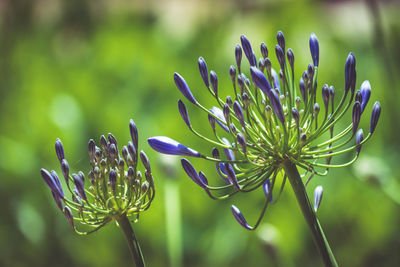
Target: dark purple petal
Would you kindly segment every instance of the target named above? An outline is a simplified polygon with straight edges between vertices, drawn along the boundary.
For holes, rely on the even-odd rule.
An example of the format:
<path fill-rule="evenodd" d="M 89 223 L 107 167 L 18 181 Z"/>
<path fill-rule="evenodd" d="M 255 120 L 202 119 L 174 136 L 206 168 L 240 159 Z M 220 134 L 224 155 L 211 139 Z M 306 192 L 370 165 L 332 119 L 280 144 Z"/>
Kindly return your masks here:
<path fill-rule="evenodd" d="M 263 41 L 260 46 L 261 53 L 264 59 L 266 59 L 268 56 L 268 50 L 267 46 Z"/>
<path fill-rule="evenodd" d="M 61 164 L 61 162 L 65 157 L 63 145 L 60 139 L 58 138 L 57 137 L 55 144 L 55 150 L 58 158 L 60 162 Z"/>
<path fill-rule="evenodd" d="M 197 172 L 191 163 L 186 159 L 182 158 L 181 161 L 182 166 L 185 171 L 190 178 L 197 184 L 201 187 L 204 188 L 206 187 L 206 184 L 203 183 Z"/>
<path fill-rule="evenodd" d="M 282 49 L 284 52 L 285 48 L 285 38 L 282 32 L 283 31 L 278 31 L 277 36 L 277 40 L 278 44 Z"/>
<path fill-rule="evenodd" d="M 41 175 L 43 179 L 48 186 L 51 190 L 53 192 L 59 195 L 59 193 L 58 186 L 53 177 L 48 171 L 42 168 L 41 171 Z"/>
<path fill-rule="evenodd" d="M 356 77 L 356 69 L 355 71 L 356 61 L 354 55 L 350 52 L 346 61 L 345 66 L 345 92 L 347 92 L 351 87 L 352 92 L 354 92 L 354 88 Z"/>
<path fill-rule="evenodd" d="M 211 70 L 210 74 L 210 78 L 211 84 L 213 91 L 216 96 L 218 95 L 218 78 L 216 73 L 212 70 Z"/>
<path fill-rule="evenodd" d="M 318 66 L 319 64 L 319 45 L 317 37 L 313 32 L 310 37 L 309 42 L 310 50 L 313 61 L 314 66 Z"/>
<path fill-rule="evenodd" d="M 300 90 L 303 100 L 304 104 L 306 101 L 306 93 L 305 84 L 303 78 L 300 78 L 299 85 Z"/>
<path fill-rule="evenodd" d="M 379 119 L 381 111 L 381 107 L 380 102 L 376 101 L 374 105 L 372 110 L 371 117 L 370 128 L 369 132 L 372 134 L 374 132 Z"/>
<path fill-rule="evenodd" d="M 111 169 L 109 173 L 109 181 L 112 191 L 115 191 L 116 187 L 117 174 L 116 173 L 114 169 Z"/>
<path fill-rule="evenodd" d="M 276 45 L 275 50 L 278 61 L 282 70 L 285 70 L 285 54 L 283 49 L 278 45 Z"/>
<path fill-rule="evenodd" d="M 323 193 L 323 188 L 322 186 L 318 186 L 315 188 L 314 195 L 314 211 L 316 212 L 318 209 L 320 205 L 322 199 Z"/>
<path fill-rule="evenodd" d="M 295 59 L 293 50 L 290 47 L 287 51 L 287 56 L 289 64 L 292 70 L 294 69 L 294 61 Z"/>
<path fill-rule="evenodd" d="M 176 85 L 181 92 L 188 100 L 194 104 L 198 103 L 197 102 L 190 90 L 188 85 L 184 79 L 181 75 L 175 72 L 174 75 L 174 80 Z"/>
<path fill-rule="evenodd" d="M 241 66 L 242 54 L 242 50 L 240 45 L 238 43 L 235 47 L 235 55 L 236 63 L 238 68 L 239 74 L 241 71 Z"/>
<path fill-rule="evenodd" d="M 325 84 L 322 88 L 322 96 L 324 104 L 325 109 L 328 110 L 329 98 L 329 88 L 327 84 Z"/>
<path fill-rule="evenodd" d="M 360 91 L 362 96 L 361 109 L 362 114 L 370 98 L 371 92 L 371 86 L 369 81 L 367 80 L 363 82 L 360 88 Z"/>
<path fill-rule="evenodd" d="M 363 141 L 364 136 L 363 135 L 363 130 L 361 129 L 359 129 L 356 134 L 356 143 L 357 147 L 356 150 L 358 154 L 359 154 L 361 150 L 361 146 L 363 146 L 359 144 Z"/>
<path fill-rule="evenodd" d="M 245 128 L 245 123 L 242 109 L 238 101 L 235 101 L 233 105 L 233 109 L 237 118 L 242 126 L 243 127 Z"/>
<path fill-rule="evenodd" d="M 95 143 L 93 139 L 90 139 L 88 145 L 88 150 L 90 162 L 93 164 L 95 161 L 95 157 L 96 147 Z"/>
<path fill-rule="evenodd" d="M 188 127 L 191 128 L 191 125 L 188 114 L 185 104 L 180 100 L 178 100 L 178 108 L 181 115 L 181 116 Z"/>
<path fill-rule="evenodd" d="M 254 55 L 254 53 L 252 49 L 251 45 L 249 41 L 245 35 L 241 35 L 241 37 L 240 37 L 243 49 L 244 52 L 251 66 L 257 66 L 257 61 Z"/>
<path fill-rule="evenodd" d="M 131 118 L 130 121 L 129 125 L 131 138 L 134 145 L 137 151 L 138 145 L 138 131 L 136 126 L 133 120 Z"/>
<path fill-rule="evenodd" d="M 199 70 L 202 78 L 207 88 L 210 84 L 209 81 L 207 65 L 205 61 L 202 57 L 199 57 L 198 62 Z"/>
<path fill-rule="evenodd" d="M 234 217 L 241 226 L 248 230 L 251 230 L 252 228 L 247 222 L 243 215 L 240 211 L 236 206 L 232 205 L 231 208 L 232 212 Z"/>
<path fill-rule="evenodd" d="M 148 142 L 151 147 L 155 150 L 159 152 L 164 154 L 177 155 L 186 156 L 197 157 L 201 157 L 201 154 L 198 152 L 181 144 L 174 140 L 168 137 L 162 136 L 158 136 L 154 137 L 148 138 Z"/>
<path fill-rule="evenodd" d="M 356 133 L 360 120 L 361 114 L 361 106 L 360 102 L 356 101 L 354 104 L 352 114 L 353 132 L 354 133 Z"/>

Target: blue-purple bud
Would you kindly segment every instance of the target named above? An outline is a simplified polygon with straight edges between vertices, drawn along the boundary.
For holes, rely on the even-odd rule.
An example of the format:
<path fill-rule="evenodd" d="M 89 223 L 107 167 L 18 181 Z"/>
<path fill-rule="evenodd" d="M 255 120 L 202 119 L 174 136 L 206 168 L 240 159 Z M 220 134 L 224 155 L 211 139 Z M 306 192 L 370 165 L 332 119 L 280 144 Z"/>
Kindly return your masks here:
<path fill-rule="evenodd" d="M 84 181 L 81 176 L 76 174 L 72 174 L 72 175 L 77 192 L 79 197 L 87 201 L 86 193 L 85 190 L 84 185 Z"/>
<path fill-rule="evenodd" d="M 364 136 L 363 138 L 363 130 L 361 129 L 359 129 L 356 134 L 356 138 L 355 139 L 357 147 L 356 148 L 357 154 L 359 154 L 361 150 L 361 145 L 360 145 L 363 140 Z"/>
<path fill-rule="evenodd" d="M 258 66 L 261 71 L 263 72 L 265 68 L 265 60 L 262 58 L 260 58 L 258 62 Z"/>
<path fill-rule="evenodd" d="M 295 59 L 293 51 L 290 47 L 287 51 L 287 56 L 289 64 L 292 70 L 294 69 L 294 61 Z"/>
<path fill-rule="evenodd" d="M 361 109 L 362 114 L 370 98 L 371 92 L 371 86 L 369 81 L 367 80 L 363 82 L 360 88 L 360 91 L 362 96 Z"/>
<path fill-rule="evenodd" d="M 226 102 L 223 107 L 223 113 L 226 123 L 229 124 L 230 122 L 230 109 L 228 104 Z"/>
<path fill-rule="evenodd" d="M 276 71 L 274 70 L 276 69 L 271 68 L 271 75 L 273 79 L 273 87 L 274 89 L 278 89 L 280 92 L 280 86 L 279 77 Z"/>
<path fill-rule="evenodd" d="M 197 172 L 193 166 L 187 159 L 183 158 L 182 157 L 181 162 L 182 166 L 185 171 L 190 178 L 197 184 L 201 187 L 204 188 L 206 187 L 206 183 L 205 185 L 202 180 L 199 176 Z"/>
<path fill-rule="evenodd" d="M 236 78 L 236 68 L 232 65 L 231 64 L 229 71 L 230 76 L 233 84 L 235 84 Z"/>
<path fill-rule="evenodd" d="M 378 122 L 381 111 L 381 107 L 380 102 L 376 101 L 372 109 L 371 117 L 370 128 L 369 132 L 372 134 L 375 130 L 376 126 Z"/>
<path fill-rule="evenodd" d="M 218 94 L 218 80 L 217 75 L 212 69 L 210 72 L 210 77 L 211 85 L 215 95 L 217 96 Z"/>
<path fill-rule="evenodd" d="M 314 66 L 316 66 L 316 68 L 319 64 L 319 45 L 317 37 L 314 33 L 311 33 L 311 35 L 309 41 L 310 50 L 313 61 Z"/>
<path fill-rule="evenodd" d="M 275 48 L 276 55 L 279 63 L 282 70 L 285 70 L 285 55 L 284 50 L 280 47 L 282 46 L 276 45 Z"/>
<path fill-rule="evenodd" d="M 215 164 L 216 166 L 217 172 L 222 179 L 228 184 L 231 184 L 230 180 L 226 177 L 227 175 L 226 169 L 225 168 L 224 163 L 220 163 L 216 162 Z"/>
<path fill-rule="evenodd" d="M 345 65 L 345 92 L 349 92 L 348 91 L 351 87 L 351 89 L 353 93 L 355 88 L 356 74 L 356 68 L 355 70 L 356 64 L 356 60 L 352 52 L 350 52 L 347 58 Z"/>
<path fill-rule="evenodd" d="M 110 143 L 115 145 L 115 146 L 118 151 L 117 147 L 118 149 L 118 144 L 116 138 L 110 133 L 108 133 L 108 139 Z"/>
<path fill-rule="evenodd" d="M 329 98 L 329 88 L 327 84 L 325 84 L 324 86 L 323 84 L 322 91 L 322 97 L 324 104 L 325 109 L 328 110 Z"/>
<path fill-rule="evenodd" d="M 148 172 L 151 172 L 151 169 L 150 162 L 145 152 L 143 151 L 144 150 L 140 151 L 140 158 L 142 162 L 143 165 Z"/>
<path fill-rule="evenodd" d="M 95 143 L 93 139 L 90 139 L 88 145 L 88 150 L 90 162 L 93 164 L 95 161 L 95 157 L 96 147 Z"/>
<path fill-rule="evenodd" d="M 357 101 L 361 103 L 362 101 L 362 95 L 360 91 L 361 90 L 358 90 L 355 95 L 355 103 Z"/>
<path fill-rule="evenodd" d="M 282 124 L 285 124 L 285 119 L 281 103 L 278 94 L 274 91 L 276 90 L 271 90 L 269 95 L 268 96 L 270 100 L 271 105 L 275 113 Z"/>
<path fill-rule="evenodd" d="M 254 55 L 251 45 L 249 41 L 245 35 L 241 35 L 241 41 L 243 49 L 244 52 L 251 66 L 257 66 L 257 61 Z"/>
<path fill-rule="evenodd" d="M 57 174 L 53 169 L 50 173 L 51 175 L 52 176 L 57 188 L 57 192 L 59 196 L 59 197 L 64 198 L 64 194 L 63 191 L 59 178 Z"/>
<path fill-rule="evenodd" d="M 268 56 L 268 50 L 267 45 L 263 42 L 262 42 L 260 47 L 261 53 L 264 59 L 266 59 Z"/>
<path fill-rule="evenodd" d="M 303 78 L 300 78 L 299 85 L 300 90 L 303 100 L 304 104 L 306 101 L 306 93 L 305 84 Z"/>
<path fill-rule="evenodd" d="M 243 113 L 242 109 L 238 101 L 235 101 L 233 105 L 233 109 L 235 113 L 235 114 L 239 121 L 243 128 L 244 126 L 244 129 L 246 125 L 245 124 Z"/>
<path fill-rule="evenodd" d="M 243 227 L 248 230 L 251 230 L 252 228 L 247 222 L 243 215 L 240 211 L 236 206 L 232 205 L 231 208 L 233 215 L 237 222 Z"/>
<path fill-rule="evenodd" d="M 56 182 L 54 179 L 54 177 L 46 170 L 42 168 L 41 171 L 41 175 L 43 179 L 48 186 L 51 190 L 51 191 L 60 196 L 60 194 L 57 183 Z"/>
<path fill-rule="evenodd" d="M 238 43 L 235 47 L 235 56 L 236 62 L 238 69 L 239 73 L 241 73 L 241 66 L 242 54 L 242 50 L 240 45 Z"/>
<path fill-rule="evenodd" d="M 175 72 L 174 75 L 174 80 L 177 87 L 181 92 L 188 100 L 194 104 L 198 103 L 197 102 L 190 90 L 188 85 L 184 79 L 181 75 Z"/>
<path fill-rule="evenodd" d="M 138 131 L 136 126 L 133 120 L 131 118 L 130 121 L 129 125 L 131 138 L 134 145 L 137 150 L 138 147 Z"/>
<path fill-rule="evenodd" d="M 199 57 L 198 62 L 199 70 L 202 78 L 206 87 L 209 87 L 210 83 L 209 84 L 208 72 L 207 65 L 205 61 L 202 57 Z"/>
<path fill-rule="evenodd" d="M 213 158 L 218 159 L 220 159 L 220 155 L 219 151 L 215 146 L 212 150 L 212 154 Z"/>
<path fill-rule="evenodd" d="M 239 191 L 240 189 L 240 185 L 238 183 L 237 178 L 232 165 L 228 163 L 224 163 L 224 165 L 227 175 L 228 178 L 232 185 L 233 184 Z"/>
<path fill-rule="evenodd" d="M 299 126 L 299 113 L 297 109 L 298 108 L 293 107 L 292 110 L 292 114 L 293 118 L 295 121 L 297 126 Z"/>
<path fill-rule="evenodd" d="M 282 31 L 278 31 L 277 36 L 277 40 L 278 44 L 282 49 L 284 52 L 285 48 L 285 39 L 283 34 Z"/>
<path fill-rule="evenodd" d="M 237 133 L 237 140 L 242 149 L 243 153 L 246 154 L 247 152 L 247 147 L 245 137 L 244 138 L 243 134 L 239 133 L 238 135 Z"/>
<path fill-rule="evenodd" d="M 264 182 L 263 186 L 263 190 L 266 197 L 268 197 L 268 193 L 269 195 L 270 193 L 269 202 L 272 202 L 273 200 L 272 191 L 270 194 L 271 187 L 270 179 L 268 179 Z"/>
<path fill-rule="evenodd" d="M 61 167 L 63 175 L 68 186 L 69 182 L 69 165 L 66 159 L 63 159 L 61 163 Z"/>
<path fill-rule="evenodd" d="M 226 122 L 223 111 L 219 108 L 214 106 L 210 111 L 213 114 L 221 120 L 216 120 L 211 116 L 211 117 L 215 125 L 215 121 L 219 124 L 222 129 L 229 133 L 229 127 L 226 125 Z M 209 121 L 210 119 L 210 117 L 209 115 Z M 212 122 L 210 121 L 210 125 Z M 223 122 L 221 122 L 222 120 Z M 224 121 L 225 123 L 223 123 Z"/>
<path fill-rule="evenodd" d="M 52 191 L 51 191 L 53 198 L 58 208 L 62 211 L 63 211 L 63 205 L 61 199 L 58 194 Z"/>
<path fill-rule="evenodd" d="M 261 89 L 264 93 L 264 94 L 268 95 L 271 90 L 271 87 L 268 81 L 265 76 L 260 70 L 255 67 L 251 67 L 250 69 L 252 80 L 257 87 Z"/>
<path fill-rule="evenodd" d="M 232 107 L 233 103 L 231 96 L 228 95 L 226 98 L 226 101 L 225 102 L 229 105 L 227 106 Z"/>
<path fill-rule="evenodd" d="M 162 136 L 158 136 L 154 137 L 148 138 L 148 142 L 151 147 L 155 150 L 159 152 L 164 154 L 175 155 L 187 156 L 196 157 L 201 157 L 201 154 L 198 152 L 181 144 L 174 140 L 168 137 Z"/>
<path fill-rule="evenodd" d="M 199 175 L 198 175 L 202 184 L 206 186 L 203 187 L 208 186 L 208 181 L 205 175 L 202 171 L 199 171 Z"/>
<path fill-rule="evenodd" d="M 58 138 L 57 137 L 55 144 L 55 150 L 58 158 L 60 162 L 61 164 L 61 162 L 65 157 L 63 145 L 60 139 Z"/>
<path fill-rule="evenodd" d="M 73 215 L 71 210 L 67 205 L 64 209 L 64 214 L 68 222 L 74 230 L 74 227 L 75 229 L 74 224 Z"/>
<path fill-rule="evenodd" d="M 191 125 L 188 114 L 185 104 L 180 100 L 178 100 L 178 108 L 182 118 L 188 127 L 191 128 Z"/>
<path fill-rule="evenodd" d="M 356 101 L 354 104 L 352 114 L 353 132 L 353 134 L 356 133 L 360 120 L 361 114 L 361 106 L 360 102 Z"/>
<path fill-rule="evenodd" d="M 314 211 L 316 212 L 318 209 L 320 205 L 322 199 L 323 193 L 323 187 L 319 185 L 319 186 L 316 187 L 314 193 Z"/>
<path fill-rule="evenodd" d="M 230 149 L 224 148 L 224 152 L 227 158 L 227 159 L 232 161 L 236 159 L 235 158 L 233 151 Z M 221 139 L 224 144 L 228 146 L 232 146 L 231 145 L 228 139 L 224 137 Z"/>
<path fill-rule="evenodd" d="M 116 185 L 117 175 L 114 169 L 110 169 L 109 176 L 109 181 L 112 191 L 115 191 L 116 189 Z"/>

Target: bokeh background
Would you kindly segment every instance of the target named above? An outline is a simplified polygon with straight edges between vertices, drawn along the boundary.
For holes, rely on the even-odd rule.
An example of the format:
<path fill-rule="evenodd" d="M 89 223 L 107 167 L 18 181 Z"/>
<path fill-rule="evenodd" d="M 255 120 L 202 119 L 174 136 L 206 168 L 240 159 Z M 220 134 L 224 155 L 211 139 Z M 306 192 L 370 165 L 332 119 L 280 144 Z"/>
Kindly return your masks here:
<path fill-rule="evenodd" d="M 308 187 L 309 194 L 319 184 L 324 186 L 324 197 L 318 214 L 339 263 L 343 266 L 400 266 L 400 194 L 399 165 L 400 141 L 399 137 L 400 7 L 399 1 L 308 1 L 250 0 L 246 1 L 202 0 L 145 0 L 139 1 L 117 0 L 1 0 L 0 8 L 0 266 L 129 266 L 130 256 L 124 237 L 118 228 L 113 224 L 90 236 L 80 237 L 74 234 L 54 203 L 50 193 L 40 176 L 40 167 L 59 170 L 53 143 L 58 136 L 62 140 L 71 169 L 88 171 L 87 141 L 112 131 L 121 144 L 129 140 L 128 121 L 133 118 L 139 129 L 141 149 L 146 151 L 152 163 L 156 186 L 156 197 L 150 210 L 144 213 L 134 227 L 149 266 L 322 266 L 290 186 L 287 185 L 279 202 L 271 207 L 257 232 L 247 232 L 234 221 L 230 209 L 231 204 L 237 205 L 251 223 L 255 221 L 262 206 L 264 196 L 261 191 L 218 202 L 211 200 L 187 177 L 179 166 L 178 158 L 162 157 L 151 150 L 146 141 L 147 137 L 158 135 L 170 136 L 204 153 L 209 151 L 209 146 L 191 134 L 180 117 L 177 108 L 177 100 L 182 97 L 172 81 L 175 70 L 185 77 L 198 101 L 211 107 L 213 100 L 204 87 L 198 72 L 197 59 L 202 55 L 219 76 L 220 87 L 225 93 L 232 89 L 227 69 L 234 63 L 234 47 L 242 33 L 248 35 L 259 58 L 258 46 L 262 40 L 267 43 L 272 55 L 278 29 L 284 31 L 287 46 L 295 50 L 297 75 L 311 62 L 308 47 L 308 36 L 315 31 L 320 41 L 320 63 L 319 84 L 334 84 L 339 95 L 344 86 L 344 63 L 350 50 L 357 56 L 357 86 L 367 79 L 372 83 L 372 95 L 361 125 L 366 131 L 369 126 L 370 111 L 374 100 L 382 103 L 382 115 L 375 136 L 363 147 L 359 161 L 352 167 L 332 170 L 328 176 L 313 178 Z M 194 126 L 205 134 L 210 130 L 206 114 L 188 104 L 189 113 Z M 197 168 L 203 170 L 211 181 L 217 178 L 213 164 L 192 160 Z"/>

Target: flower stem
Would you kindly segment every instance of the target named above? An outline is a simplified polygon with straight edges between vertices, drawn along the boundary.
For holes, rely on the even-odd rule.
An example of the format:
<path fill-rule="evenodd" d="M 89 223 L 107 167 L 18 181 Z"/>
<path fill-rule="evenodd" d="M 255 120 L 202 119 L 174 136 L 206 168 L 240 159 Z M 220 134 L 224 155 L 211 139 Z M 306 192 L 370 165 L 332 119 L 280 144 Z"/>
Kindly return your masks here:
<path fill-rule="evenodd" d="M 289 160 L 286 160 L 283 165 L 293 190 L 296 196 L 299 205 L 311 231 L 314 242 L 321 256 L 325 266 L 338 266 L 334 256 L 320 224 L 313 209 L 302 181 L 299 173 L 295 164 Z"/>
<path fill-rule="evenodd" d="M 116 219 L 126 238 L 132 256 L 136 266 L 139 267 L 145 267 L 145 264 L 142 252 L 141 251 L 139 244 L 137 240 L 130 222 L 129 221 L 126 215 L 127 214 L 122 215 Z"/>

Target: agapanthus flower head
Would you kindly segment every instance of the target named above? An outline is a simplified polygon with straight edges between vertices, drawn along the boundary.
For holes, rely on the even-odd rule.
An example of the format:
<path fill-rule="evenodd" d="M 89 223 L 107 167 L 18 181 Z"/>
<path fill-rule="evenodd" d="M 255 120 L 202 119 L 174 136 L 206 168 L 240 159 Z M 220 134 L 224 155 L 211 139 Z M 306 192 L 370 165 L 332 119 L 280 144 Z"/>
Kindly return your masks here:
<path fill-rule="evenodd" d="M 154 197 L 155 189 L 149 161 L 145 153 L 141 151 L 138 158 L 138 134 L 136 126 L 132 120 L 129 125 L 132 141 L 122 148 L 119 155 L 117 140 L 112 134 L 108 134 L 108 142 L 104 135 L 100 137 L 101 148 L 91 139 L 88 144 L 89 160 L 91 169 L 87 175 L 87 179 L 82 171 L 75 173 L 70 173 L 70 168 L 64 154 L 64 148 L 60 140 L 56 139 L 56 154 L 60 161 L 68 192 L 64 194 L 63 189 L 57 174 L 54 170 L 50 172 L 41 168 L 42 177 L 50 189 L 57 205 L 64 214 L 68 222 L 78 234 L 88 234 L 96 231 L 107 224 L 123 216 L 135 216 L 136 221 L 140 213 L 148 209 Z M 79 231 L 76 227 L 76 221 L 93 229 L 86 231 Z M 143 179 L 139 168 L 138 160 L 139 156 L 145 169 L 145 179 Z"/>
<path fill-rule="evenodd" d="M 298 75 L 294 74 L 294 50 L 288 49 L 286 60 L 285 51 L 286 42 L 282 32 L 278 32 L 275 50 L 279 70 L 275 71 L 271 66 L 271 61 L 266 44 L 260 43 L 261 63 L 257 66 L 254 52 L 248 38 L 242 35 L 240 39 L 242 46 L 236 45 L 235 56 L 238 69 L 230 65 L 230 74 L 233 85 L 232 93 L 226 101 L 209 88 L 209 92 L 215 100 L 215 106 L 206 108 L 199 102 L 189 100 L 207 116 L 212 128 L 212 138 L 195 130 L 193 125 L 189 126 L 190 131 L 215 147 L 209 157 L 205 151 L 200 153 L 167 137 L 155 137 L 149 139 L 149 144 L 156 150 L 162 153 L 185 156 L 198 157 L 215 162 L 217 174 L 224 179 L 218 179 L 216 186 L 201 183 L 200 185 L 212 199 L 224 199 L 238 193 L 249 192 L 263 187 L 265 192 L 275 196 L 275 200 L 267 201 L 260 216 L 261 219 L 268 204 L 276 202 L 288 176 L 285 172 L 284 165 L 289 162 L 299 169 L 304 183 L 316 175 L 326 176 L 329 169 L 350 165 L 357 159 L 362 145 L 370 139 L 376 128 L 381 109 L 379 102 L 375 104 L 372 110 L 369 134 L 365 136 L 359 127 L 363 112 L 371 94 L 371 86 L 367 81 L 362 84 L 358 93 L 355 92 L 356 80 L 356 60 L 354 54 L 350 53 L 344 63 L 344 87 L 336 87 L 342 95 L 338 100 L 333 86 L 323 83 L 320 89 L 317 81 L 320 64 L 318 39 L 314 33 L 310 36 L 309 43 L 312 63 L 305 66 L 305 70 Z M 251 228 L 237 207 L 232 206 L 232 211 L 237 221 L 247 229 L 255 229 L 260 220 Z M 192 179 L 199 184 L 199 175 L 196 171 L 188 172 L 189 166 L 186 161 L 182 161 L 184 168 Z M 344 158 L 336 156 L 347 153 L 351 159 L 346 162 L 335 162 Z M 242 49 L 248 60 L 248 64 L 241 64 Z M 281 186 L 274 186 L 278 175 L 282 175 Z M 349 124 L 342 129 L 338 129 L 340 120 Z M 187 91 L 183 90 L 181 85 L 177 84 L 178 88 L 187 97 Z M 215 121 L 220 125 L 221 129 L 215 127 Z M 220 154 L 218 148 L 222 149 L 225 155 Z M 271 193 L 276 189 L 280 193 Z"/>

